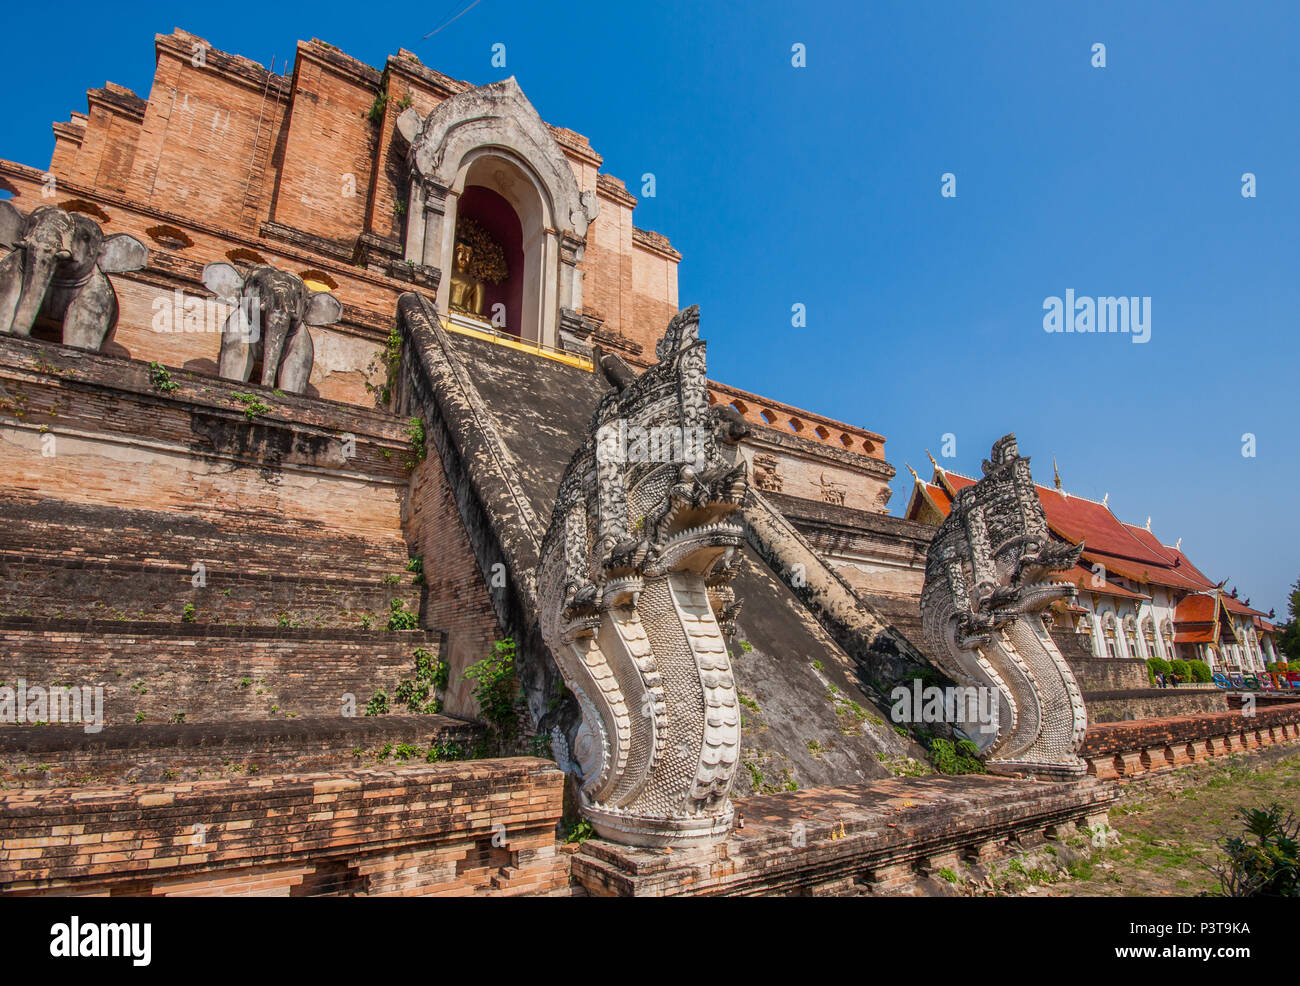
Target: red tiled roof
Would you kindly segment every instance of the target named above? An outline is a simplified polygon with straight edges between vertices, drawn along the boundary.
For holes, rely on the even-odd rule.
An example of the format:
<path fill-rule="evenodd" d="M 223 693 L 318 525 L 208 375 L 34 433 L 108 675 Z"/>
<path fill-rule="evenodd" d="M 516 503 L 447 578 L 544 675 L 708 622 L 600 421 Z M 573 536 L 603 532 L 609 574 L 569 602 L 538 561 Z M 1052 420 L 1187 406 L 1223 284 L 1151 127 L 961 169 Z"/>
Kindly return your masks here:
<path fill-rule="evenodd" d="M 1244 615 L 1258 617 L 1263 617 L 1267 615 L 1246 605 L 1245 603 L 1226 593 L 1222 595 L 1222 603 L 1229 611 L 1239 615 Z"/>
<path fill-rule="evenodd" d="M 946 516 L 951 510 L 951 500 L 946 491 L 939 486 L 931 484 L 926 484 L 926 490 L 939 508 Z"/>
<path fill-rule="evenodd" d="M 1103 565 L 1107 570 L 1121 576 L 1141 582 L 1147 582 L 1194 592 L 1204 591 L 1207 587 L 1182 575 L 1179 571 L 1157 564 L 1139 562 L 1134 560 L 1087 549 L 1091 546 L 1086 544 L 1083 558 L 1087 561 Z"/>
<path fill-rule="evenodd" d="M 1087 591 L 1099 594 L 1131 599 L 1149 599 L 1148 595 L 1132 591 L 1106 579 L 1099 573 L 1095 573 L 1089 568 L 1082 565 L 1077 565 L 1058 579 L 1071 582 L 1082 591 Z"/>
<path fill-rule="evenodd" d="M 1275 625 L 1269 621 L 1256 617 L 1254 621 L 1255 626 L 1258 632 L 1263 633 L 1272 633 L 1276 631 Z"/>
<path fill-rule="evenodd" d="M 1217 612 L 1216 600 L 1214 596 L 1203 594 L 1193 594 L 1187 596 L 1179 602 L 1175 610 L 1174 619 L 1176 623 L 1214 623 Z"/>
<path fill-rule="evenodd" d="M 1144 527 L 1140 527 L 1121 522 L 1126 531 L 1140 542 L 1154 554 L 1163 559 L 1171 566 L 1176 566 L 1178 563 L 1172 552 L 1165 546 L 1161 544 L 1151 531 Z"/>
<path fill-rule="evenodd" d="M 1207 589 L 1213 588 L 1216 584 L 1202 573 L 1196 566 L 1192 564 L 1185 554 L 1175 547 L 1164 546 L 1166 551 L 1175 558 L 1178 563 L 1178 570 L 1183 576 L 1201 581 Z"/>
<path fill-rule="evenodd" d="M 1208 629 L 1185 632 L 1175 632 L 1173 639 L 1175 643 L 1214 643 L 1216 639 L 1213 628 Z"/>

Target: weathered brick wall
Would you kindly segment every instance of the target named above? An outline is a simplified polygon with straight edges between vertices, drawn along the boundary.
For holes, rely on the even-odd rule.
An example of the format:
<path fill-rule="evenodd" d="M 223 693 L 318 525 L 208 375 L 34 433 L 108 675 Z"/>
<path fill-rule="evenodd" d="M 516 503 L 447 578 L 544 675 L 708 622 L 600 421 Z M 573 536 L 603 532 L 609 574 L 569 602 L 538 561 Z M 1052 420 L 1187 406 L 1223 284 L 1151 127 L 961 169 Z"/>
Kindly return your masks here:
<path fill-rule="evenodd" d="M 12 494 L 31 493 L 78 502 L 238 517 L 311 518 L 316 527 L 381 537 L 399 532 L 399 505 L 406 481 L 402 457 L 408 445 L 398 421 L 389 416 L 258 389 L 257 398 L 270 408 L 250 421 L 235 393 L 249 393 L 247 386 L 176 371 L 171 376 L 180 389 L 165 394 L 150 383 L 148 366 L 8 336 L 0 341 L 0 438 L 7 464 L 0 488 Z M 346 456 L 348 435 L 353 436 L 355 455 Z"/>
<path fill-rule="evenodd" d="M 107 726 L 100 733 L 88 734 L 82 728 L 51 725 L 0 729 L 0 787 L 84 787 L 301 773 L 424 762 L 432 749 L 443 759 L 454 760 L 456 750 L 473 751 L 480 731 L 472 724 L 440 715 L 387 715 L 372 716 L 251 720 L 218 723 L 154 724 Z"/>
<path fill-rule="evenodd" d="M 379 91 L 380 73 L 318 41 L 299 42 L 283 154 L 283 165 L 277 185 L 272 220 L 334 242 L 350 253 L 358 231 L 364 228 L 368 190 L 376 156 L 378 127 L 366 117 Z"/>
<path fill-rule="evenodd" d="M 1084 757 L 1161 745 L 1202 741 L 1217 737 L 1287 725 L 1300 726 L 1300 707 L 1260 707 L 1252 717 L 1243 716 L 1240 711 L 1101 724 L 1089 727 L 1081 753 Z"/>
<path fill-rule="evenodd" d="M 1149 680 L 1145 661 L 1132 659 L 1100 658 L 1084 656 L 1077 639 L 1079 635 L 1068 631 L 1054 630 L 1051 636 L 1066 657 L 1080 686 L 1085 692 L 1124 689 L 1146 690 L 1152 688 Z"/>
<path fill-rule="evenodd" d="M 270 196 L 276 176 L 272 157 L 287 108 L 289 79 L 272 74 L 256 63 L 212 49 L 204 40 L 179 31 L 173 35 L 156 36 L 156 70 L 135 154 L 128 196 L 176 213 L 200 216 L 229 228 L 254 232 L 269 213 Z M 202 49 L 202 64 L 196 64 L 196 49 Z"/>
<path fill-rule="evenodd" d="M 1140 690 L 1123 689 L 1104 691 L 1085 691 L 1083 695 L 1090 723 L 1099 724 L 1142 719 L 1153 719 L 1224 712 L 1227 708 L 1224 693 L 1216 689 L 1180 687 L 1163 689 L 1147 688 Z"/>
<path fill-rule="evenodd" d="M 450 714 L 474 717 L 479 713 L 472 694 L 473 684 L 464 680 L 465 668 L 487 656 L 501 631 L 488 594 L 488 587 L 471 547 L 455 501 L 436 451 L 431 448 L 428 458 L 415 470 L 408 523 L 417 552 L 421 555 L 428 586 L 424 625 L 438 627 L 446 636 L 444 653 L 450 669 L 450 680 L 444 708 Z"/>
<path fill-rule="evenodd" d="M 141 714 L 150 722 L 168 722 L 181 715 L 185 722 L 340 715 L 349 707 L 361 713 L 376 690 L 383 689 L 391 697 L 398 682 L 415 676 L 415 649 L 423 646 L 436 658 L 440 648 L 440 636 L 419 631 L 301 630 L 97 621 L 81 622 L 16 619 L 0 622 L 0 681 L 14 688 L 20 679 L 28 685 L 103 686 L 105 724 L 131 723 Z"/>
<path fill-rule="evenodd" d="M 550 761 L 519 758 L 454 764 L 116 788 L 0 793 L 0 894 L 55 893 L 157 895 L 299 896 L 336 893 L 387 895 L 539 894 L 563 891 L 568 886 L 567 859 L 556 852 L 555 828 L 562 814 L 563 776 Z"/>

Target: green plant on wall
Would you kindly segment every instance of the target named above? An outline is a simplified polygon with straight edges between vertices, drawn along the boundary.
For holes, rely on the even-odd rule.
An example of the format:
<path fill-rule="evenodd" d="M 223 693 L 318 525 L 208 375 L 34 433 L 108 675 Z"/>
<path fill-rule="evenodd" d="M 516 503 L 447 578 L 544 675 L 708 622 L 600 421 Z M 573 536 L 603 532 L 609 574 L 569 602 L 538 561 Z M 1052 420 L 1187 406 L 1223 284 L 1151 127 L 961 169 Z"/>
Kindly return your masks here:
<path fill-rule="evenodd" d="M 442 703 L 438 695 L 448 685 L 450 670 L 446 662 L 435 657 L 429 649 L 420 646 L 414 652 L 416 671 L 414 678 L 402 681 L 394 690 L 394 699 L 397 703 L 404 704 L 412 714 L 434 714 L 441 711 Z"/>
<path fill-rule="evenodd" d="M 427 454 L 425 425 L 421 417 L 412 417 L 403 432 L 408 436 L 410 452 L 404 468 L 412 469 L 425 460 Z"/>
<path fill-rule="evenodd" d="M 488 745 L 492 752 L 499 754 L 513 751 L 518 735 L 518 717 L 520 690 L 515 674 L 515 643 L 511 637 L 494 642 L 491 654 L 466 669 L 464 679 L 474 682 L 473 694 L 478 704 L 481 718 L 488 724 L 490 733 Z"/>
<path fill-rule="evenodd" d="M 243 405 L 246 418 L 250 421 L 254 421 L 259 417 L 271 411 L 271 407 L 261 402 L 255 393 L 233 392 L 231 395 L 232 399 Z"/>
<path fill-rule="evenodd" d="M 179 390 L 179 385 L 173 381 L 167 368 L 156 362 L 150 362 L 149 377 L 152 386 L 157 390 L 164 393 L 170 393 Z"/>
<path fill-rule="evenodd" d="M 936 772 L 947 774 L 960 774 L 985 773 L 984 766 L 978 758 L 978 748 L 969 740 L 960 740 L 956 743 L 942 738 L 934 738 L 931 743 L 929 754 L 931 762 Z"/>
<path fill-rule="evenodd" d="M 401 598 L 392 598 L 390 602 L 390 615 L 387 626 L 387 630 L 398 630 L 403 631 L 418 629 L 418 615 L 407 609 Z"/>

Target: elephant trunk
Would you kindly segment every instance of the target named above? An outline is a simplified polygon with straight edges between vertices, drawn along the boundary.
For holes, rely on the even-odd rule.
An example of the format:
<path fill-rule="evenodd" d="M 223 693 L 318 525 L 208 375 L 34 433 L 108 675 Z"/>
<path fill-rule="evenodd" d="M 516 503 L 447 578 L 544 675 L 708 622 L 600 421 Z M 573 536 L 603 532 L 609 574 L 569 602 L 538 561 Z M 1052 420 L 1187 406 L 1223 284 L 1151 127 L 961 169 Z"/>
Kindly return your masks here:
<path fill-rule="evenodd" d="M 279 366 L 288 336 L 294 327 L 294 319 L 278 306 L 270 311 L 264 312 L 263 357 L 261 385 L 272 388 L 276 385 Z"/>
<path fill-rule="evenodd" d="M 20 296 L 16 307 L 11 331 L 18 335 L 29 336 L 59 263 L 68 258 L 45 250 L 35 250 L 22 245 L 25 255 L 23 259 Z"/>

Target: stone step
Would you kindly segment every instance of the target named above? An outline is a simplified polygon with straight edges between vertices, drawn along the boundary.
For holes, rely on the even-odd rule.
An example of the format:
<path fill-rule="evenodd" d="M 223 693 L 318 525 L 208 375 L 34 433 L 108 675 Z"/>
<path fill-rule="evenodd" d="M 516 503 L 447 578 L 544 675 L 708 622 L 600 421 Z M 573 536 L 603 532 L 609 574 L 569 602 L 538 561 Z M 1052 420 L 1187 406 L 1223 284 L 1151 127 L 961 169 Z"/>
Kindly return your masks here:
<path fill-rule="evenodd" d="M 393 565 L 391 574 L 360 579 L 346 577 L 348 569 L 323 570 L 316 573 L 251 573 L 222 562 L 204 563 L 200 586 L 194 585 L 195 573 L 188 566 L 43 559 L 0 552 L 0 616 L 38 618 L 49 620 L 132 620 L 171 623 L 221 624 L 265 627 L 357 629 L 386 627 L 396 599 L 404 610 L 419 613 L 424 590 L 413 574 Z"/>
<path fill-rule="evenodd" d="M 110 564 L 192 570 L 196 562 L 249 574 L 344 574 L 352 578 L 378 578 L 405 572 L 409 554 L 399 531 L 383 536 L 360 536 L 304 524 L 298 519 L 251 512 L 203 515 L 163 510 L 144 510 L 80 503 L 62 499 L 6 495 L 5 509 L 0 515 L 0 543 L 7 560 L 33 558 L 56 564 Z"/>
<path fill-rule="evenodd" d="M 189 624 L 7 619 L 0 622 L 0 686 L 90 688 L 102 688 L 102 720 L 105 725 L 176 722 L 181 723 L 338 716 L 351 707 L 360 716 L 376 692 L 382 689 L 391 699 L 398 684 L 415 676 L 417 648 L 425 648 L 435 660 L 442 649 L 442 635 L 423 631 L 289 630 Z M 5 723 L 0 729 L 31 728 Z"/>
<path fill-rule="evenodd" d="M 55 500 L 18 500 L 7 504 L 0 525 L 0 615 L 50 618 L 113 619 L 276 626 L 357 628 L 386 626 L 393 598 L 407 609 L 419 609 L 423 578 L 409 571 L 407 549 L 401 536 L 361 538 L 260 517 L 199 518 L 167 512 L 118 509 Z"/>
<path fill-rule="evenodd" d="M 427 762 L 430 750 L 438 760 L 450 760 L 473 752 L 482 730 L 476 724 L 442 715 L 355 716 L 212 723 L 113 725 L 91 735 L 79 727 L 52 725 L 0 730 L 0 786 L 25 788 L 111 785 L 246 777 Z"/>

